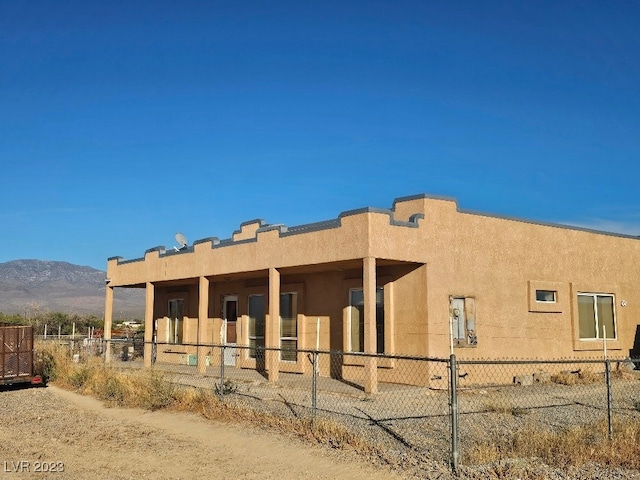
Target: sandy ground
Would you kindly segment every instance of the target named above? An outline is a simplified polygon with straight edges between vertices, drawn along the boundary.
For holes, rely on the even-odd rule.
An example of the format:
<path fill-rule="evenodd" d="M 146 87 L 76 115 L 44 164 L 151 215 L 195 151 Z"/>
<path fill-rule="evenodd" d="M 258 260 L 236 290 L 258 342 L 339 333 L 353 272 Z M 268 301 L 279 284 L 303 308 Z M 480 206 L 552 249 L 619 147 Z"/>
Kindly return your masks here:
<path fill-rule="evenodd" d="M 303 444 L 299 440 L 254 428 L 209 421 L 195 415 L 162 411 L 152 412 L 134 409 L 105 408 L 100 401 L 72 393 L 50 385 L 45 388 L 0 390 L 0 479 L 40 478 L 63 479 L 190 479 L 201 478 L 230 479 L 331 479 L 338 478 L 361 479 L 399 479 L 399 474 L 361 462 L 356 455 Z"/>

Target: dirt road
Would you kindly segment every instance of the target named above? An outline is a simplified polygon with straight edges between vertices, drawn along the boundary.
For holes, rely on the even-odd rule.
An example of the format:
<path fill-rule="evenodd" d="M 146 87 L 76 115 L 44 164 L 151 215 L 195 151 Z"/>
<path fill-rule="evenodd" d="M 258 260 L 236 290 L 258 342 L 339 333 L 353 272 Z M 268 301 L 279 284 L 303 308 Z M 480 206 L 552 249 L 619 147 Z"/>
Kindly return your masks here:
<path fill-rule="evenodd" d="M 361 462 L 355 455 L 302 444 L 299 440 L 245 426 L 238 426 L 206 420 L 195 415 L 160 411 L 152 412 L 134 409 L 106 409 L 100 401 L 51 386 L 44 388 L 0 391 L 0 479 L 46 478 L 57 479 L 186 479 L 205 478 L 228 479 L 331 479 L 338 478 L 361 479 L 399 479 L 398 474 Z"/>

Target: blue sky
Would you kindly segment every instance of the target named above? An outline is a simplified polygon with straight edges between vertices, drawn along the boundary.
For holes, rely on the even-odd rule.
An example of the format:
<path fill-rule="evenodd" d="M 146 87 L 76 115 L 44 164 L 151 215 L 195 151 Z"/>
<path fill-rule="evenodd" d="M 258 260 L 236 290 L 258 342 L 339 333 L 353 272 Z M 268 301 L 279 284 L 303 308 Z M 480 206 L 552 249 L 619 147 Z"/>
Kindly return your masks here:
<path fill-rule="evenodd" d="M 0 2 L 0 210 L 4 247 L 0 252 L 0 262 L 26 258 L 66 261 L 105 270 L 107 257 L 137 258 L 154 245 L 174 246 L 174 234 L 181 230 L 190 241 L 212 236 L 228 238 L 241 222 L 255 218 L 292 225 L 334 218 L 342 211 L 367 206 L 388 208 L 396 197 L 422 193 L 455 197 L 462 208 L 549 222 L 567 223 L 640 235 L 640 5 L 639 1 L 433 2 L 422 1 L 364 2 L 121 1 L 103 2 L 34 0 L 27 2 Z"/>

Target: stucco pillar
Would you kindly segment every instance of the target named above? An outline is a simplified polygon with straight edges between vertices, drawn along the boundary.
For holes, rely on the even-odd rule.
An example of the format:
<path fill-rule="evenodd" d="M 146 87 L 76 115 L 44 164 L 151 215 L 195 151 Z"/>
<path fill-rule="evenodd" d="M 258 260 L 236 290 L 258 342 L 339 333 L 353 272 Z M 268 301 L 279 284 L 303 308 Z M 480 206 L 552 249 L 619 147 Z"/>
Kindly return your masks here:
<path fill-rule="evenodd" d="M 104 328 L 103 337 L 105 341 L 105 364 L 109 364 L 111 359 L 112 318 L 113 314 L 113 305 L 114 291 L 113 287 L 107 286 L 106 289 L 105 300 L 104 323 Z"/>
<path fill-rule="evenodd" d="M 206 329 L 208 321 L 209 289 L 209 279 L 203 276 L 199 278 L 199 298 L 198 321 L 197 342 L 199 346 L 197 348 L 197 369 L 199 373 L 204 373 L 206 370 L 206 365 L 207 347 L 201 346 L 204 342 L 206 333 Z"/>
<path fill-rule="evenodd" d="M 376 341 L 376 285 L 377 281 L 376 276 L 376 261 L 375 257 L 365 257 L 363 260 L 363 286 L 364 308 L 364 352 L 368 354 L 377 354 Z M 365 370 L 364 387 L 366 393 L 377 393 L 377 359 L 374 357 L 365 357 Z"/>
<path fill-rule="evenodd" d="M 145 292 L 145 331 L 144 336 L 145 340 L 144 353 L 144 366 L 150 368 L 152 364 L 152 356 L 153 350 L 152 345 L 154 329 L 154 311 L 155 291 L 155 287 L 153 283 L 147 281 Z"/>
<path fill-rule="evenodd" d="M 280 272 L 275 268 L 269 268 L 269 312 L 265 327 L 265 346 L 268 348 L 278 348 L 280 336 L 280 313 L 279 309 L 280 305 Z M 274 382 L 278 380 L 279 368 L 279 351 L 275 350 L 267 350 L 265 353 L 265 360 L 269 382 Z"/>

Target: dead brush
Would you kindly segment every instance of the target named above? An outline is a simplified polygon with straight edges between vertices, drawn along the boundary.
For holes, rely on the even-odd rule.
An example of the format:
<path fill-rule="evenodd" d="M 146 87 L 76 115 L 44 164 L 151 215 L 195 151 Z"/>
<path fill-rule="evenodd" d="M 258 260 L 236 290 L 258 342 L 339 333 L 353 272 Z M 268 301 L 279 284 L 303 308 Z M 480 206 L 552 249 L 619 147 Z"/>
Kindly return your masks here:
<path fill-rule="evenodd" d="M 299 435 L 320 444 L 327 444 L 340 449 L 350 448 L 362 453 L 373 455 L 380 457 L 381 453 L 364 437 L 356 433 L 341 423 L 325 419 L 303 419 L 298 422 Z"/>
<path fill-rule="evenodd" d="M 487 441 L 479 442 L 472 447 L 467 454 L 466 462 L 476 464 L 488 464 L 507 459 L 519 458 L 524 459 L 539 458 L 549 465 L 560 468 L 579 467 L 587 463 L 596 463 L 609 466 L 636 470 L 640 468 L 640 419 L 627 420 L 614 424 L 615 435 L 612 441 L 608 441 L 608 427 L 606 421 L 556 430 L 542 428 L 533 422 L 529 422 L 510 436 L 495 436 Z"/>
<path fill-rule="evenodd" d="M 483 405 L 485 413 L 497 413 L 518 416 L 526 415 L 530 411 L 525 408 L 514 405 L 513 402 L 505 398 L 499 398 L 495 397 L 487 400 Z"/>
<path fill-rule="evenodd" d="M 221 418 L 222 403 L 216 394 L 209 390 L 192 387 L 184 387 L 175 392 L 175 399 L 171 407 L 173 410 L 198 413 L 208 419 Z"/>
<path fill-rule="evenodd" d="M 71 367 L 72 360 L 67 346 L 51 342 L 43 342 L 35 341 L 36 362 L 36 366 L 43 371 L 37 373 L 45 375 L 47 380 L 56 380 L 67 376 Z"/>
<path fill-rule="evenodd" d="M 178 386 L 170 382 L 163 374 L 150 370 L 120 370 L 112 368 L 105 368 L 100 362 L 74 363 L 71 359 L 66 348 L 53 348 L 52 353 L 56 367 L 55 383 L 62 387 L 71 389 L 85 395 L 90 395 L 102 400 L 109 406 L 142 408 L 149 410 L 168 409 L 178 411 L 197 413 L 206 418 L 233 423 L 249 423 L 260 427 L 295 435 L 303 440 L 326 445 L 339 449 L 351 449 L 363 454 L 391 463 L 389 456 L 370 442 L 365 437 L 337 421 L 301 417 L 293 419 L 253 409 L 249 407 L 222 401 L 213 391 L 183 386 Z"/>
<path fill-rule="evenodd" d="M 379 450 L 363 436 L 344 425 L 335 421 L 305 417 L 291 419 L 267 412 L 253 409 L 249 407 L 221 401 L 219 396 L 209 391 L 193 388 L 183 390 L 179 400 L 171 407 L 177 410 L 201 413 L 205 418 L 228 422 L 246 422 L 271 430 L 275 429 L 286 434 L 293 434 L 302 439 L 313 443 L 329 445 L 334 448 L 355 450 L 362 454 L 370 454 L 379 458 L 386 458 L 385 453 Z"/>
<path fill-rule="evenodd" d="M 554 383 L 570 386 L 577 385 L 600 383 L 604 382 L 604 375 L 601 373 L 596 373 L 589 370 L 578 370 L 573 372 L 562 372 L 551 376 L 551 381 Z"/>
<path fill-rule="evenodd" d="M 613 369 L 611 372 L 611 378 L 618 380 L 635 380 L 636 376 L 632 373 L 626 369 L 622 368 L 618 365 L 617 368 Z"/>

